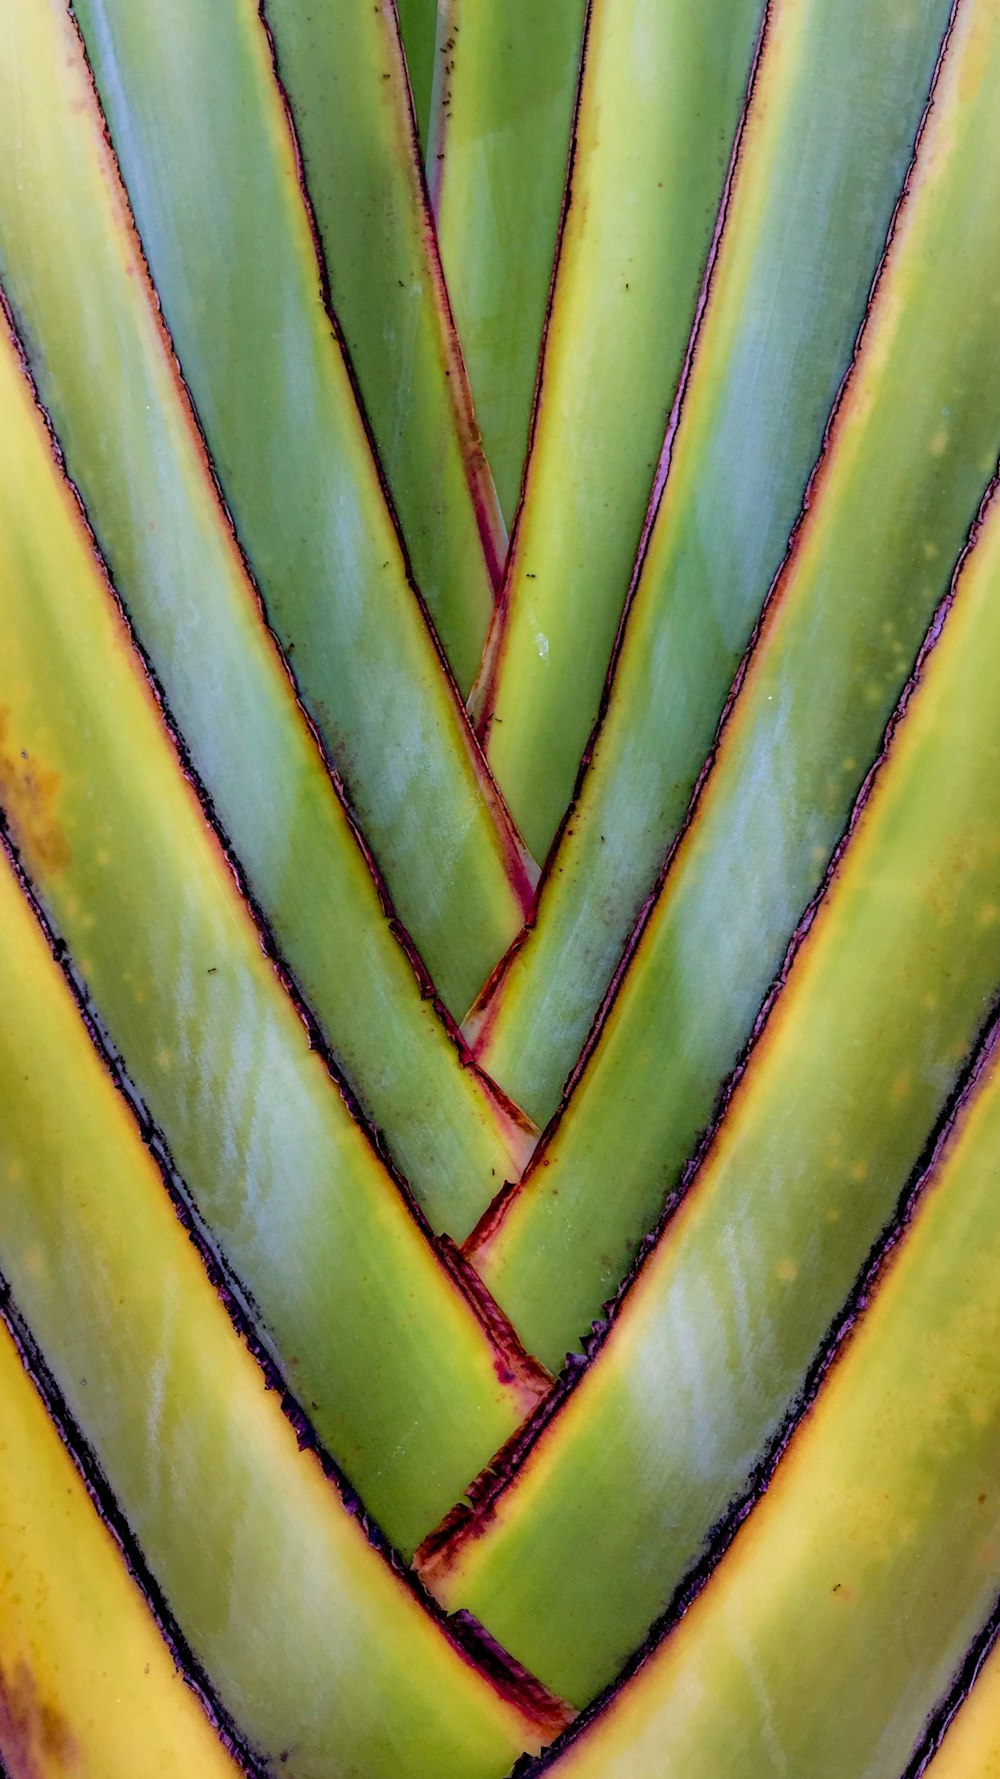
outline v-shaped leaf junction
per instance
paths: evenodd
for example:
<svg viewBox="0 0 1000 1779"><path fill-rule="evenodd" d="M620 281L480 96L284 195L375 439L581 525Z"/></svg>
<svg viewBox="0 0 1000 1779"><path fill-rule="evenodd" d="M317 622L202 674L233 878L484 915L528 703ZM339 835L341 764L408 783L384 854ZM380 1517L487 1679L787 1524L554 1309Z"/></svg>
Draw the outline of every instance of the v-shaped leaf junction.
<svg viewBox="0 0 1000 1779"><path fill-rule="evenodd" d="M0 0L0 410L0 1315L0 1770L37 1779L290 1774L295 1779L501 1779L515 1768L599 1779L987 1773L995 1759L997 1536L997 1012L1000 989L1000 355L1000 0L573 0L311 5L310 0Z"/></svg>

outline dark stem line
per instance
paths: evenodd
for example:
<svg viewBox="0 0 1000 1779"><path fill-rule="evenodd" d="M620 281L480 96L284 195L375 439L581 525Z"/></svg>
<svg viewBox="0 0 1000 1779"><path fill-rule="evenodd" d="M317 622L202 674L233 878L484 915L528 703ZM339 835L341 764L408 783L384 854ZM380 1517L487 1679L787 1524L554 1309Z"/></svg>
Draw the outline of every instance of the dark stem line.
<svg viewBox="0 0 1000 1779"><path fill-rule="evenodd" d="M938 1751L953 1720L972 1692L974 1686L1000 1638L1000 1598L989 1617L973 1639L944 1694L928 1717L923 1731L901 1779L920 1779Z"/></svg>

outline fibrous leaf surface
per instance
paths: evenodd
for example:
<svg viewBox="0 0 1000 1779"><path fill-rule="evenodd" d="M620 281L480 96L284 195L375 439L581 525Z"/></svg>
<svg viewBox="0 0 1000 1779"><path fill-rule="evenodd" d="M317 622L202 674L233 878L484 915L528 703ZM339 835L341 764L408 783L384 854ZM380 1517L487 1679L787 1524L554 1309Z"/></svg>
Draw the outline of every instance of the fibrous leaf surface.
<svg viewBox="0 0 1000 1779"><path fill-rule="evenodd" d="M995 1179L1000 1148L1000 357L1000 0L438 0L0 0L0 1716L3 1779L279 1779L898 1779L990 1772L1000 1565Z"/></svg>

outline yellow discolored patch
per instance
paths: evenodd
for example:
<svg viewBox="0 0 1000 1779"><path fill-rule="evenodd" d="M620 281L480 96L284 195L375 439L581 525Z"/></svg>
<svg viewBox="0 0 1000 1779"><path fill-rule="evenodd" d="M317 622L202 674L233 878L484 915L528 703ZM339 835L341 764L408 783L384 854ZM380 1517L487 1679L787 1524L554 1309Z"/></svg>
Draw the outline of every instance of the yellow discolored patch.
<svg viewBox="0 0 1000 1779"><path fill-rule="evenodd" d="M64 869L70 862L70 848L56 811L61 776L11 740L10 710L0 707L0 803L10 825L14 841L23 852L28 867L41 873L52 875Z"/></svg>
<svg viewBox="0 0 1000 1779"><path fill-rule="evenodd" d="M80 1770L78 1746L66 1722L53 1705L44 1700L30 1667L22 1659L9 1675L0 1670L0 1756L11 1779L44 1779L54 1771L68 1775Z"/></svg>

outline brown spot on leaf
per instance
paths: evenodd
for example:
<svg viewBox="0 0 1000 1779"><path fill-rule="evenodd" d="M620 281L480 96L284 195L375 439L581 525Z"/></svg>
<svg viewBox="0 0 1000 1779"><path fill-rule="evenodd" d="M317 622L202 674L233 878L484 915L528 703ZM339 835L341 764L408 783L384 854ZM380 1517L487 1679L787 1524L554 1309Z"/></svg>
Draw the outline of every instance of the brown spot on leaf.
<svg viewBox="0 0 1000 1779"><path fill-rule="evenodd" d="M54 1706L42 1698L36 1679L27 1662L20 1660L9 1675L0 1667L0 1754L10 1779L54 1779L54 1775L70 1775L80 1770L80 1753L78 1745L66 1721Z"/></svg>
<svg viewBox="0 0 1000 1779"><path fill-rule="evenodd" d="M10 825L13 837L31 869L51 875L65 868L70 862L70 848L56 811L61 781L61 775L11 740L10 711L0 706L0 803Z"/></svg>

